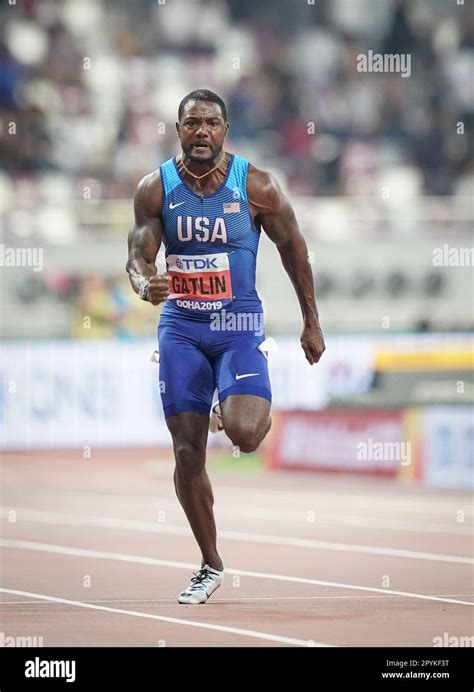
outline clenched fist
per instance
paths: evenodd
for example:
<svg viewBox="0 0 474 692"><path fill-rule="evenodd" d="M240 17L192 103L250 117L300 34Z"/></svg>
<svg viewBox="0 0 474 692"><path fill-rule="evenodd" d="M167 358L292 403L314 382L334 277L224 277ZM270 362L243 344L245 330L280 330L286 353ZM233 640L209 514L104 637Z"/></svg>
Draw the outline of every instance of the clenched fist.
<svg viewBox="0 0 474 692"><path fill-rule="evenodd" d="M306 325L302 332L300 341L306 357L307 361L312 365L318 362L326 348L325 346L323 334L319 325Z"/></svg>
<svg viewBox="0 0 474 692"><path fill-rule="evenodd" d="M158 305L166 300L169 293L169 286L170 278L168 273L163 273L165 274L152 276L149 281L147 293L147 300L154 305Z"/></svg>

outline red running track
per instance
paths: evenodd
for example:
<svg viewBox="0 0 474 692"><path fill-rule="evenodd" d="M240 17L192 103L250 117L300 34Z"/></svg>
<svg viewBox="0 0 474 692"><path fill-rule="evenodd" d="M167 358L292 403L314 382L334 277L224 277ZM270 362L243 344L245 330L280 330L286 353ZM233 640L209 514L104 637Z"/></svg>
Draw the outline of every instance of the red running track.
<svg viewBox="0 0 474 692"><path fill-rule="evenodd" d="M44 646L403 646L433 646L439 636L473 637L473 576L472 505L469 493L428 490L379 479L293 472L239 472L238 459L230 469L209 468L215 495L220 551L226 564L225 583L204 606L179 606L175 596L187 583L200 562L199 552L173 490L173 465L168 451L124 450L118 452L93 452L91 459L84 459L81 452L3 453L0 612L5 636L40 636Z"/></svg>

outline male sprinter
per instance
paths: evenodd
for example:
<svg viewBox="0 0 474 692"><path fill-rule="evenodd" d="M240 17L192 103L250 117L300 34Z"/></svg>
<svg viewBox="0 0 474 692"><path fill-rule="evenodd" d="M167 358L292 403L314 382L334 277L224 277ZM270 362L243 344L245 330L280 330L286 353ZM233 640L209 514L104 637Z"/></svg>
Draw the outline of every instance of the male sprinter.
<svg viewBox="0 0 474 692"><path fill-rule="evenodd" d="M221 424L234 445L244 452L255 451L270 428L271 394L266 355L258 348L265 339L261 328L262 306L255 288L256 258L261 228L278 247L283 264L294 286L304 316L301 342L306 358L311 365L317 362L325 349L315 301L313 278L305 241L299 230L293 210L275 179L268 173L256 168L243 158L225 151L223 145L229 128L225 104L219 96L209 90L196 90L184 97L179 106L176 127L182 150L181 155L169 160L139 183L135 198L135 224L129 234L129 257L127 268L133 289L143 299L155 305L165 301L158 328L160 372L164 413L172 438L176 463L174 478L176 492L202 554L201 568L178 598L179 603L193 604L204 603L223 580L223 562L218 552L212 490L205 466L207 440L213 394L218 389ZM155 262L161 242L165 245L167 272L158 277Z"/></svg>

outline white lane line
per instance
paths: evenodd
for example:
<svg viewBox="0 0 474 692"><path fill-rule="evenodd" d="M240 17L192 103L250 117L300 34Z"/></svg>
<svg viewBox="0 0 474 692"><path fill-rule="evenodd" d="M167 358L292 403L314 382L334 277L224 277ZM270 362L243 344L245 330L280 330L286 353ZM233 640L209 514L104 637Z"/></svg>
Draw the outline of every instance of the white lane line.
<svg viewBox="0 0 474 692"><path fill-rule="evenodd" d="M466 525L473 516L472 499L465 494L430 496L420 493L416 496L404 497L379 494L362 494L356 490L351 494L346 493L324 492L317 489L311 492L295 489L290 496L287 492L276 489L235 486L222 484L215 478L216 492L219 496L217 505L227 506L240 501L259 507L265 502L290 512L295 508L295 499L297 508L304 507L304 511L314 511L317 515L321 509L346 513L350 508L370 513L381 512L385 520L389 512L402 513L406 515L414 514L426 516L431 515L437 519L442 517L459 524L459 512L463 512ZM99 498L104 500L135 501L140 503L157 502L157 495L165 493L169 487L169 483L157 485L156 494L150 495L127 493L106 493L98 492L93 489L70 491L60 487L54 489L54 497L60 495L66 499L83 501L84 499ZM21 495L31 494L38 490L37 486L26 486L21 482ZM45 486L43 491L53 493L50 486Z"/></svg>
<svg viewBox="0 0 474 692"><path fill-rule="evenodd" d="M184 569L196 569L196 564L147 557L135 555L91 550L27 541L0 538L0 545L10 548L44 552L64 555L84 557L107 560L113 560L137 564ZM265 579L330 587L393 595L432 601L473 606L474 603L455 599L448 599L435 596L431 596L409 592L405 592L379 588L325 581L279 574L256 572L226 567L226 572L230 574Z"/></svg>
<svg viewBox="0 0 474 692"><path fill-rule="evenodd" d="M286 536L235 531L220 529L219 538L252 543L295 547L342 552L358 553L434 561L470 565L474 564L474 558L469 557L431 553L392 548L387 548L354 544L348 544ZM190 536L190 531L188 527L164 523L155 523L101 516L77 515L39 510L32 510L25 508L16 508L17 522L23 519L27 521L57 525L103 528L148 533L155 533L171 535Z"/></svg>
<svg viewBox="0 0 474 692"><path fill-rule="evenodd" d="M345 595L343 596L296 596L288 597L278 596L256 597L222 598L217 598L213 596L213 603L218 602L230 604L236 604L248 602L271 601L339 600L373 600L386 598L383 596L363 596ZM147 599L124 599L108 599L86 600L81 602L86 603L147 603L151 604L156 603L161 603L171 605L176 605L175 599L166 598L158 599L149 598ZM5 601L0 600L0 607L3 605L50 605L42 601L32 601L28 600L16 601L11 600ZM439 594L438 596L474 597L474 594Z"/></svg>
<svg viewBox="0 0 474 692"><path fill-rule="evenodd" d="M223 486L216 480L216 496L218 493L221 505L233 504L236 500L236 495L242 496L246 504L252 503L258 508L266 498L274 507L279 507L283 510L292 509L290 500L296 499L297 507L316 511L326 505L332 510L337 509L345 512L350 507L368 511L380 510L385 517L389 511L419 514L432 514L438 518L444 514L455 522L459 512L463 510L465 518L473 516L472 500L464 497L447 497L431 498L428 502L421 494L417 497L401 499L397 498L393 499L389 496L368 495L340 493L323 493L318 490L311 492L294 490L290 496L289 492L266 488L245 488L237 486ZM156 495L97 493L93 490L87 491L63 491L59 489L60 494L72 498L99 497L123 502L124 498L141 502L156 501Z"/></svg>
<svg viewBox="0 0 474 692"><path fill-rule="evenodd" d="M217 516L244 517L252 519L285 522L308 523L308 511L313 512L315 526L327 524L333 526L342 525L359 526L363 528L374 528L382 530L392 530L414 532L425 532L439 534L467 535L473 537L474 528L466 522L461 523L456 520L457 515L453 512L451 524L444 523L412 521L392 518L375 518L344 514L325 514L318 509L304 510L290 510L281 508L277 509L260 507L250 507L233 503L220 503L215 506L215 512ZM182 510L176 499L167 497L153 498L153 504L161 510L175 511L181 514ZM74 492L75 493L67 493L69 499L78 502L83 506L84 496L91 498L91 494ZM123 496L113 496L107 495L107 498L123 501Z"/></svg>
<svg viewBox="0 0 474 692"><path fill-rule="evenodd" d="M241 635L247 637L255 638L287 644L299 646L331 647L331 645L321 643L310 640L297 639L263 632L207 623L140 612L108 607L89 603L61 598L47 595L10 589L0 587L0 592L24 596L32 597L51 602L64 604L82 608L85 608L141 618L156 620L173 624L181 625Z"/></svg>

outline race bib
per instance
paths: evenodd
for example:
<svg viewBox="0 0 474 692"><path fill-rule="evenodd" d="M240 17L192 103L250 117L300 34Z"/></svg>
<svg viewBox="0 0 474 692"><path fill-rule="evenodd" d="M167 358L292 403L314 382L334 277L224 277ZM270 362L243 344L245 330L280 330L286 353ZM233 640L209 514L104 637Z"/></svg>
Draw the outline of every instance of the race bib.
<svg viewBox="0 0 474 692"><path fill-rule="evenodd" d="M170 290L169 299L175 301L177 306L183 308L202 311L211 310L218 310L232 301L232 290L229 260L227 252L205 255L171 255L167 256L168 271L170 278Z"/></svg>

